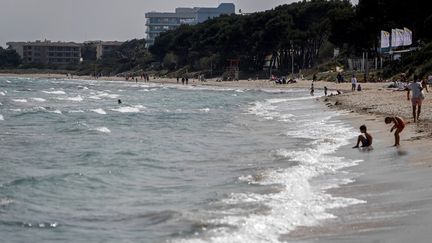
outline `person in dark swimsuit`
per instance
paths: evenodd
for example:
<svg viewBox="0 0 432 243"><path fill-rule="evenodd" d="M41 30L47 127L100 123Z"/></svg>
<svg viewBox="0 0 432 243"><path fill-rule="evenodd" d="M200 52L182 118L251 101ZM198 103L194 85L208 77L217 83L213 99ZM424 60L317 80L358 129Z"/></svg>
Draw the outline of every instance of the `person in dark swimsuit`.
<svg viewBox="0 0 432 243"><path fill-rule="evenodd" d="M361 125L363 126L360 126L360 132L365 135L359 135L358 137L356 146L352 147L355 148L359 148L360 143L362 144L361 147L368 147L372 145L373 138L372 137L367 131L367 127L365 125Z"/></svg>

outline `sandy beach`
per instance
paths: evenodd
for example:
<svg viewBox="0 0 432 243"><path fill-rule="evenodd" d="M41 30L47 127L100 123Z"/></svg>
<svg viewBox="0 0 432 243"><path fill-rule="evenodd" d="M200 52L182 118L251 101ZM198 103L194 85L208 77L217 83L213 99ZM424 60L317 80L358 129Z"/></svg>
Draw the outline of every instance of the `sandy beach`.
<svg viewBox="0 0 432 243"><path fill-rule="evenodd" d="M358 166L352 168L350 173L358 174L356 181L330 191L333 196L356 195L357 199L363 200L368 203L342 209L335 209L332 213L338 216L335 220L330 220L323 226L308 228L301 228L284 237L285 240L299 242L409 242L429 242L432 210L432 155L429 150L431 145L432 117L431 111L432 105L432 96L427 93L419 123L415 125L412 121L411 103L406 99L406 93L387 88L390 83L362 83L363 92L350 92L351 84L318 81L314 83L317 102L323 103L323 113L328 109L339 109L343 113L342 118L355 127L366 124L374 137L374 151L364 152L347 146L340 151L348 157L365 161ZM189 85L196 85L256 89L310 89L311 81L305 80L292 84L278 85L273 82L265 80L222 82L211 80L204 82L189 79ZM400 116L408 123L401 136L401 146L397 148L391 146L394 142L393 134L389 132L391 125L384 124L384 116ZM65 75L28 74L19 77L31 77L65 79ZM150 82L160 84L177 84L176 79L157 79L151 78ZM323 97L323 87L329 88L329 94L335 94L338 89L342 94L329 97ZM124 81L124 78L112 77L102 78L98 80ZM86 76L73 78L91 80L95 78ZM382 159L378 162L370 159L371 157ZM17 76L12 74L0 74L0 76ZM369 155L374 152L374 156Z"/></svg>

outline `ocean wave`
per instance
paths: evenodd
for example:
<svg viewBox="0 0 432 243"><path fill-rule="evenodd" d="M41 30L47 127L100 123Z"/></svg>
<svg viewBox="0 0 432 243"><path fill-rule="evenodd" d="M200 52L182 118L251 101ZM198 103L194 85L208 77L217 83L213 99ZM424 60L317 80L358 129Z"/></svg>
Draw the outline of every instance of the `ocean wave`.
<svg viewBox="0 0 432 243"><path fill-rule="evenodd" d="M37 98L31 98L31 100L39 102L44 102L47 100L43 98L39 98L35 97Z"/></svg>
<svg viewBox="0 0 432 243"><path fill-rule="evenodd" d="M6 95L5 92L1 91L0 90L0 95L5 96Z"/></svg>
<svg viewBox="0 0 432 243"><path fill-rule="evenodd" d="M0 114L0 121L4 121L4 118L2 114Z"/></svg>
<svg viewBox="0 0 432 243"><path fill-rule="evenodd" d="M48 112L58 114L63 114L62 111L58 110L48 110Z"/></svg>
<svg viewBox="0 0 432 243"><path fill-rule="evenodd" d="M90 110L96 113L104 115L107 114L106 111L101 108L96 109Z"/></svg>
<svg viewBox="0 0 432 243"><path fill-rule="evenodd" d="M8 206L9 205L15 202L11 199L7 198L0 198L0 207Z"/></svg>
<svg viewBox="0 0 432 243"><path fill-rule="evenodd" d="M115 99L121 96L117 94L101 93L100 93L96 95L97 97L102 98L108 98Z"/></svg>
<svg viewBox="0 0 432 243"><path fill-rule="evenodd" d="M12 101L19 103L26 103L29 101L26 99L12 99Z"/></svg>
<svg viewBox="0 0 432 243"><path fill-rule="evenodd" d="M123 113L136 113L140 112L140 109L135 107L121 107L116 109L112 109L110 110L118 112Z"/></svg>
<svg viewBox="0 0 432 243"><path fill-rule="evenodd" d="M50 94L54 94L58 95L62 94L66 94L66 92L62 91L42 91L43 93Z"/></svg>
<svg viewBox="0 0 432 243"><path fill-rule="evenodd" d="M84 100L79 94L78 96L74 97L61 98L57 98L58 100L62 100L73 101L80 102Z"/></svg>
<svg viewBox="0 0 432 243"><path fill-rule="evenodd" d="M110 129L109 129L106 127L98 127L93 130L104 133L111 133Z"/></svg>

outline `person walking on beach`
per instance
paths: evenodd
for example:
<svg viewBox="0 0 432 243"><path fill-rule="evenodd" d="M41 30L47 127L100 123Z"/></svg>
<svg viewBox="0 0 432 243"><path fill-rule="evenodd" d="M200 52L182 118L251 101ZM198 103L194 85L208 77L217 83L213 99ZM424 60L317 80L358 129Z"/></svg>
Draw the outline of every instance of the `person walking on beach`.
<svg viewBox="0 0 432 243"><path fill-rule="evenodd" d="M325 85L324 88L324 95L327 96L328 89Z"/></svg>
<svg viewBox="0 0 432 243"><path fill-rule="evenodd" d="M389 132L393 132L396 128L395 134L394 132L395 139L395 143L394 145L395 147L400 146L400 135L399 135L403 130L405 128L405 124L401 117L397 117L399 116L396 116L392 117L386 117L385 119L385 123L388 124L392 123L393 121L394 125Z"/></svg>
<svg viewBox="0 0 432 243"><path fill-rule="evenodd" d="M356 89L357 85L357 80L355 76L356 75L352 75L352 76L351 80L352 88L353 93Z"/></svg>
<svg viewBox="0 0 432 243"><path fill-rule="evenodd" d="M313 96L314 96L314 85L312 82L310 90L310 95Z"/></svg>
<svg viewBox="0 0 432 243"><path fill-rule="evenodd" d="M414 123L418 122L421 111L421 109L422 103L425 97L422 91L423 89L421 85L418 81L418 78L415 74L414 78L414 82L408 85L407 88L407 99L411 101L412 105L412 109L414 121ZM412 96L410 99L410 91L412 91Z"/></svg>
<svg viewBox="0 0 432 243"><path fill-rule="evenodd" d="M365 125L361 125L363 126L360 126L360 132L365 135L359 135L357 141L356 145L352 148L359 148L360 143L362 144L361 147L368 147L372 145L373 138L372 137L367 131L367 127Z"/></svg>

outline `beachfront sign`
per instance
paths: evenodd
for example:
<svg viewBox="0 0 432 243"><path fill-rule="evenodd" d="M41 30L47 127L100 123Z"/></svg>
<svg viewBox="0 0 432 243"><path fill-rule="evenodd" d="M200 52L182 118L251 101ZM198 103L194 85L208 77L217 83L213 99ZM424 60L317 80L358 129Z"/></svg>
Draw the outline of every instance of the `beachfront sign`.
<svg viewBox="0 0 432 243"><path fill-rule="evenodd" d="M396 28L391 30L391 47L409 46L412 45L412 32L411 30L407 28L401 29ZM385 43L386 40L384 39L383 41L383 32L387 32L385 31L381 31L381 48L386 48L382 46L387 43ZM388 47L390 46L385 46Z"/></svg>
<svg viewBox="0 0 432 243"><path fill-rule="evenodd" d="M390 33L386 31L381 31L381 48L386 48L390 47Z"/></svg>
<svg viewBox="0 0 432 243"><path fill-rule="evenodd" d="M412 45L412 31L410 29L406 28L404 28L404 41L403 45L406 46Z"/></svg>

